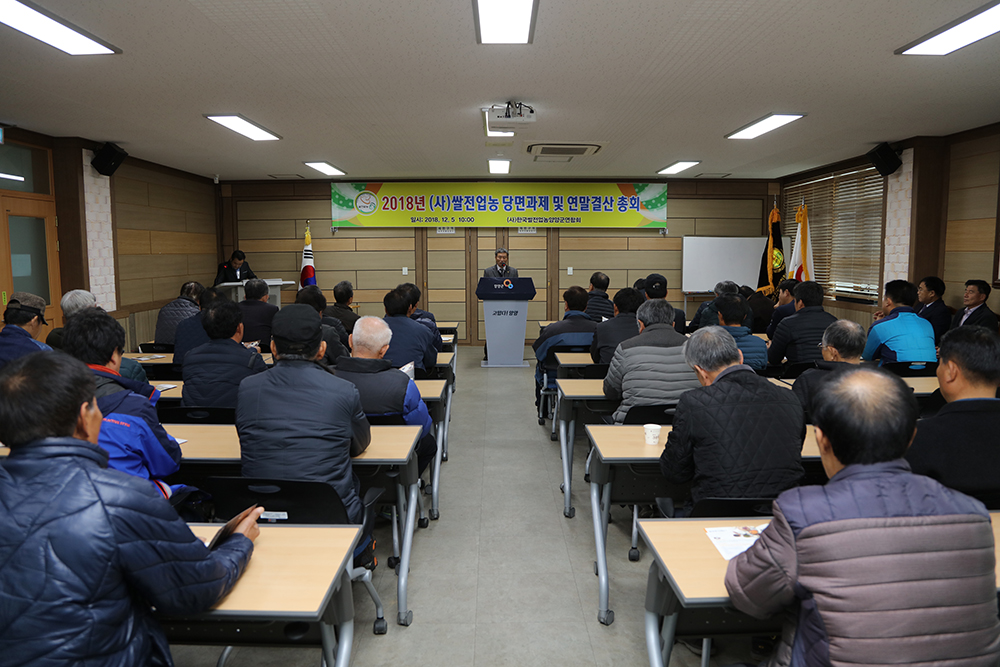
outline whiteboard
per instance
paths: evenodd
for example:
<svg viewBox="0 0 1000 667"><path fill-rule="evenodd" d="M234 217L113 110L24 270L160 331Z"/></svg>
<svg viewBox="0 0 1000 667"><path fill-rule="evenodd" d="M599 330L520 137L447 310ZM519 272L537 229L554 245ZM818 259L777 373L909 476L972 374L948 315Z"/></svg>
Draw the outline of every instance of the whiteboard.
<svg viewBox="0 0 1000 667"><path fill-rule="evenodd" d="M767 243L767 237L707 237L685 236L683 240L682 265L682 291L687 292L712 292L716 284L723 280L731 280L742 286L747 285L756 289L759 275L761 258ZM787 262L790 257L792 245L790 237L784 236L782 240Z"/></svg>

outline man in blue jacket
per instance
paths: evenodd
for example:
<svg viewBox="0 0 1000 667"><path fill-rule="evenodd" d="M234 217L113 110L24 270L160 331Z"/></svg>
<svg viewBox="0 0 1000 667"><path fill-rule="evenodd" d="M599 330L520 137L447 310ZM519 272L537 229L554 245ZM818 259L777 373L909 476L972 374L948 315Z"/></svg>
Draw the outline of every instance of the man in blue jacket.
<svg viewBox="0 0 1000 667"><path fill-rule="evenodd" d="M589 351L598 324L585 313L589 298L588 292L579 286L572 286L563 293L565 315L562 320L546 326L532 345L537 360L535 376L536 386L536 405L538 404L545 370L548 369L549 388L555 386L555 375L554 370L557 366L554 354L550 355L548 351L557 346L579 346Z"/></svg>
<svg viewBox="0 0 1000 667"><path fill-rule="evenodd" d="M24 292L14 292L11 297L3 314L4 327L0 334L0 368L17 358L41 350L51 350L49 346L36 339L42 327L47 324L44 318L45 301L40 297Z"/></svg>
<svg viewBox="0 0 1000 667"><path fill-rule="evenodd" d="M937 360L935 345L934 329L929 321L917 315L912 306L917 300L917 287L906 280L893 280L885 284L885 288L882 312L886 315L871 325L862 359L866 361L879 360L881 365L894 362L933 362Z"/></svg>
<svg viewBox="0 0 1000 667"><path fill-rule="evenodd" d="M743 354L744 359L743 363L758 371L765 369L768 364L766 342L751 333L751 328L743 324L750 309L746 300L741 295L725 294L716 298L715 302L718 312L718 320L720 325L733 336L739 349Z"/></svg>
<svg viewBox="0 0 1000 667"><path fill-rule="evenodd" d="M121 326L106 312L98 308L89 308L73 316L66 324L63 345L64 351L88 365L95 377L98 404L105 418L99 443L109 454L109 467L150 481L164 497L171 497L181 486L172 487L161 481L178 470L181 457L180 445L160 426L155 406L161 394L154 387L125 378L120 375L121 354L125 344L125 333Z"/></svg>
<svg viewBox="0 0 1000 667"><path fill-rule="evenodd" d="M401 290L395 289L387 293L383 300L386 322L393 333L392 342L385 356L391 363L394 368L399 368L410 362L414 362L415 368L424 371L434 367L437 359L434 337L429 328L410 318L413 308L407 294Z"/></svg>
<svg viewBox="0 0 1000 667"><path fill-rule="evenodd" d="M151 611L186 616L207 610L230 591L248 564L258 532L256 521L264 508L259 508L238 526L235 533L212 552L195 536L170 505L143 481L108 468L108 453L98 445L103 416L95 396L95 376L80 362L60 352L39 352L14 361L0 372L0 440L11 448L11 454L0 463L0 625L3 664L10 667L73 665L116 667L127 665L173 665L167 640Z"/></svg>
<svg viewBox="0 0 1000 667"><path fill-rule="evenodd" d="M202 324L211 341L192 350L186 355L183 366L183 388L181 405L186 406L235 408L240 382L248 376L268 370L258 350L243 346L243 313L239 305L229 300L214 302L208 309L201 312Z"/></svg>

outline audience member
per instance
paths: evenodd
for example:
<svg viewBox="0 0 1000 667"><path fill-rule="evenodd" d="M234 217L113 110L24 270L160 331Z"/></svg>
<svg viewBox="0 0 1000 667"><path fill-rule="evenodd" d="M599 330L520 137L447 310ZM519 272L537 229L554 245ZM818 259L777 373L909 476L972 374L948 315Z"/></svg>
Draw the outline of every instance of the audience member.
<svg viewBox="0 0 1000 667"><path fill-rule="evenodd" d="M1000 400L996 399L1000 378L1000 337L990 329L973 325L960 327L946 333L941 342L937 373L941 394L948 403L933 417L917 422L917 433L906 456L915 473L927 475L947 486L989 502L990 508L1000 508L1000 477L996 474L1000 467L1000 449L997 445L997 435L1000 431Z"/></svg>
<svg viewBox="0 0 1000 667"><path fill-rule="evenodd" d="M437 358L433 335L428 328L409 318L413 308L407 295L399 290L392 290L386 294L383 300L385 311L385 320L392 332L392 341L384 357L390 361L393 368L399 368L410 362L414 363L416 370L427 371L435 366Z"/></svg>
<svg viewBox="0 0 1000 667"><path fill-rule="evenodd" d="M218 271L213 286L217 286L221 283L227 283L245 281L249 279L257 278L246 259L246 254L238 250L234 250L229 261L218 265Z"/></svg>
<svg viewBox="0 0 1000 667"><path fill-rule="evenodd" d="M624 341L637 335L639 330L636 318L636 311L644 302L644 296L633 288L623 288L615 294L613 304L613 318L597 324L591 346L591 356L595 364L609 364L619 344Z"/></svg>
<svg viewBox="0 0 1000 667"><path fill-rule="evenodd" d="M336 366L338 358L350 356L348 336L341 322L337 318L323 317L322 313L327 308L327 301L320 288L315 285L310 285L298 290L294 303L311 306L321 317L321 327L323 339L326 344L326 350L322 361L330 366Z"/></svg>
<svg viewBox="0 0 1000 667"><path fill-rule="evenodd" d="M644 299L646 298L645 293L645 278L640 278L633 282L633 289L635 289L641 293Z"/></svg>
<svg viewBox="0 0 1000 667"><path fill-rule="evenodd" d="M333 291L335 303L327 308L323 314L323 318L330 317L339 319L348 333L353 332L353 328L360 316L351 307L353 300L353 286L351 282L345 280L336 284Z"/></svg>
<svg viewBox="0 0 1000 667"><path fill-rule="evenodd" d="M195 281L189 281L182 285L178 297L161 308L158 314L155 331L154 342L158 344L175 344L176 329L180 322L198 314L201 295L205 288L202 284Z"/></svg>
<svg viewBox="0 0 1000 667"><path fill-rule="evenodd" d="M359 495L360 484L353 472L350 458L364 452L370 441L370 428L364 413L357 388L348 381L335 377L331 371L317 362L324 356L326 345L322 338L321 317L315 309L305 304L292 304L282 308L272 322L272 352L277 362L270 371L249 376L240 385L237 406L236 427L240 437L243 475L247 477L322 481L333 487L343 501L352 523L362 523L363 509Z"/></svg>
<svg viewBox="0 0 1000 667"><path fill-rule="evenodd" d="M0 332L0 368L17 358L42 350L51 350L50 346L36 339L42 327L48 325L44 317L45 300L38 296L25 292L13 292L3 314L4 327Z"/></svg>
<svg viewBox="0 0 1000 667"><path fill-rule="evenodd" d="M917 314L931 323L934 331L935 345L940 343L941 336L950 328L952 315L948 306L943 302L942 298L945 291L945 283L939 277L929 276L920 281L917 292L917 296L920 306L917 310Z"/></svg>
<svg viewBox="0 0 1000 667"><path fill-rule="evenodd" d="M440 333L437 327L433 314L419 308L418 306L421 296L421 291L414 283L404 283L399 285L395 288L404 294L412 307L409 317L428 328L431 332L434 339L433 344L436 351L440 352L443 348L443 341Z"/></svg>
<svg viewBox="0 0 1000 667"><path fill-rule="evenodd" d="M596 272L591 275L589 288L588 301L585 313L595 321L599 323L614 316L614 307L608 296L607 291L610 284L610 280L608 276L601 272Z"/></svg>
<svg viewBox="0 0 1000 667"><path fill-rule="evenodd" d="M269 350L270 344L272 319L279 309L278 307L269 303L269 287L266 282L257 278L246 281L244 288L245 299L237 305L242 314L242 321L244 329L243 341L258 343L259 350L264 351Z"/></svg>
<svg viewBox="0 0 1000 667"><path fill-rule="evenodd" d="M823 465L830 480L823 486L806 486L788 490L775 501L773 519L750 548L729 562L725 582L734 607L758 619L782 614L787 620L769 664L993 665L1000 654L1000 625L997 618L994 543L989 514L981 503L925 477L912 474L902 457L913 436L918 410L910 389L897 377L871 368L857 368L833 377L815 400L815 430Z"/></svg>
<svg viewBox="0 0 1000 667"><path fill-rule="evenodd" d="M205 331L200 318L200 311L206 310L217 300L230 300L223 291L214 287L204 289L199 298L199 313L182 321L176 326L175 345L173 356L173 369L178 373L182 372L184 358L188 351L207 343L211 340Z"/></svg>
<svg viewBox="0 0 1000 667"><path fill-rule="evenodd" d="M753 335L750 328L745 324L750 307L747 302L742 296L735 294L723 294L715 299L718 323L733 336L739 349L743 355L743 363L749 366L756 371L764 370L768 364L766 343L761 339Z"/></svg>
<svg viewBox="0 0 1000 667"><path fill-rule="evenodd" d="M718 299L725 294L734 295L742 299L739 295L739 287L735 282L726 280L717 283L714 289L715 296L713 300L701 303L687 330L691 332L705 326L714 326L718 324ZM747 307L744 319L740 324L751 330L753 319L752 312Z"/></svg>
<svg viewBox="0 0 1000 667"><path fill-rule="evenodd" d="M398 415L409 425L421 427L421 439L417 445L418 470L422 473L436 456L437 446L432 419L416 385L405 373L392 367L391 363L384 357L389 347L393 332L382 318L367 316L358 319L351 335L351 358L340 359L335 375L350 382L356 386L360 395L362 407L367 417Z"/></svg>
<svg viewBox="0 0 1000 667"><path fill-rule="evenodd" d="M654 273L649 275L642 282L643 284L642 291L646 299L661 299L666 300L669 292L667 279L663 275ZM685 313L681 308L674 308L674 328L680 333L684 333L687 331Z"/></svg>
<svg viewBox="0 0 1000 667"><path fill-rule="evenodd" d="M937 356L934 340L934 330L929 321L917 315L912 306L917 302L917 287L906 280L893 280L885 284L882 311L884 315L873 323L868 332L866 345L862 358L867 361L879 360L880 365L897 362L936 362Z"/></svg>
<svg viewBox="0 0 1000 667"><path fill-rule="evenodd" d="M211 341L186 353L183 366L182 406L236 408L238 390L242 379L268 369L257 348L246 348L242 342L244 337L243 312L237 303L226 300L215 302L200 314L204 328Z"/></svg>
<svg viewBox="0 0 1000 667"><path fill-rule="evenodd" d="M965 290L963 296L963 309L956 313L952 322L952 328L965 325L971 325L984 326L996 332L1000 324L996 315L986 304L992 288L985 280L968 280L965 284Z"/></svg>
<svg viewBox="0 0 1000 667"><path fill-rule="evenodd" d="M603 392L609 399L621 401L613 416L615 423L623 423L631 407L651 405L675 405L685 392L699 386L697 377L685 361L682 347L688 339L673 328L673 307L663 299L649 299L638 308L637 315L639 334L622 342L616 349L603 384Z"/></svg>
<svg viewBox="0 0 1000 667"><path fill-rule="evenodd" d="M823 309L824 292L822 286L813 281L805 281L793 286L795 314L782 319L777 328L768 349L769 364L778 365L786 358L789 364L818 361L823 358L819 347L824 330L838 318Z"/></svg>
<svg viewBox="0 0 1000 667"><path fill-rule="evenodd" d="M125 331L113 317L100 308L88 308L76 314L65 324L64 351L89 366L95 378L97 403L104 418L98 444L108 452L110 467L125 473L146 479L167 499L181 486L172 487L162 480L178 471L181 458L180 445L160 425L155 406L160 396L155 387L121 377L119 370L125 341Z"/></svg>
<svg viewBox="0 0 1000 667"><path fill-rule="evenodd" d="M796 279L787 279L779 283L777 304L772 314L770 322L767 328L766 333L769 339L773 339L778 325L784 318L795 313L795 299L793 295L794 288L801 282Z"/></svg>
<svg viewBox="0 0 1000 667"><path fill-rule="evenodd" d="M752 333L766 333L769 324L775 309L775 304L771 297L769 297L747 285L740 286L740 293L747 301L751 309L753 319L752 328Z"/></svg>
<svg viewBox="0 0 1000 667"><path fill-rule="evenodd" d="M775 386L742 363L742 356L732 336L720 326L709 326L694 332L685 344L683 350L687 364L693 368L702 387L685 392L680 398L660 463L661 472L673 483L693 482L691 492L693 504L706 497L736 498L773 497L798 483L802 477L801 451L804 434L803 412L798 399L788 390Z"/></svg>
<svg viewBox="0 0 1000 667"><path fill-rule="evenodd" d="M866 341L865 329L855 321L840 319L829 325L823 334L820 346L823 359L816 362L816 368L807 369L796 378L792 388L799 398L805 412L807 423L811 423L811 416L815 398L824 381L836 374L859 365Z"/></svg>
<svg viewBox="0 0 1000 667"><path fill-rule="evenodd" d="M207 610L230 592L248 563L258 531L256 522L264 508L259 508L237 526L235 533L211 552L175 511L143 482L108 467L108 454L99 444L103 416L95 398L95 378L81 362L55 351L18 358L0 373L0 438L12 451L0 464L0 599L0 625L2 629L5 665L171 665L169 643L152 611L184 617Z"/></svg>
<svg viewBox="0 0 1000 667"><path fill-rule="evenodd" d="M548 369L548 388L555 388L555 369L558 365L554 354L548 354L553 347L564 346L578 346L590 349L597 324L584 313L589 297L587 292L581 286L572 286L563 293L564 307L564 315L562 320L546 326L532 345L536 358L535 384L536 388L536 406L540 398L544 372Z"/></svg>

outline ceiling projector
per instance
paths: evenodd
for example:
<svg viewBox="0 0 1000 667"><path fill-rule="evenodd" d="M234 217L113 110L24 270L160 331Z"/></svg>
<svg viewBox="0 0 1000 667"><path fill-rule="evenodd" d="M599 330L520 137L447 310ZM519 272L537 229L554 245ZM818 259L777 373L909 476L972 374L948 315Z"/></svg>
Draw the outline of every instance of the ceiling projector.
<svg viewBox="0 0 1000 667"><path fill-rule="evenodd" d="M535 122L536 118L535 110L524 104L512 104L504 106L496 106L487 110L487 116L489 129L495 131L514 131L517 127L526 124Z"/></svg>

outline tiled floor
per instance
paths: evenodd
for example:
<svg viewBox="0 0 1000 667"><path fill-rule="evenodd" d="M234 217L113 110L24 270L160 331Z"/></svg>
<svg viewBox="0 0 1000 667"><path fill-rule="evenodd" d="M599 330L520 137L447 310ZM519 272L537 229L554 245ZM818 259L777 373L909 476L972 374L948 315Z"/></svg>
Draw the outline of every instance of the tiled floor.
<svg viewBox="0 0 1000 667"><path fill-rule="evenodd" d="M647 665L643 620L644 591L650 560L645 552L640 562L628 562L631 516L628 509L613 507L608 550L614 625L604 626L597 621L597 579L593 572L594 546L588 490L582 479L588 443L581 427L576 444L573 497L577 517L568 520L562 516L561 469L558 444L551 441L533 414L533 369L481 369L479 349L460 347L448 462L442 467L441 518L415 534L408 598L414 621L408 628L396 625L396 577L383 563L392 548L387 524L377 529L380 565L374 576L389 622L388 635L373 636L374 607L363 586L355 585L356 625L352 665L477 666ZM319 649L236 649L227 663L230 667L320 665ZM173 651L177 667L214 666L220 650L213 647L174 646ZM722 643L711 664L720 666L749 659L749 641L737 639ZM699 658L679 645L674 651L670 666L699 665Z"/></svg>

